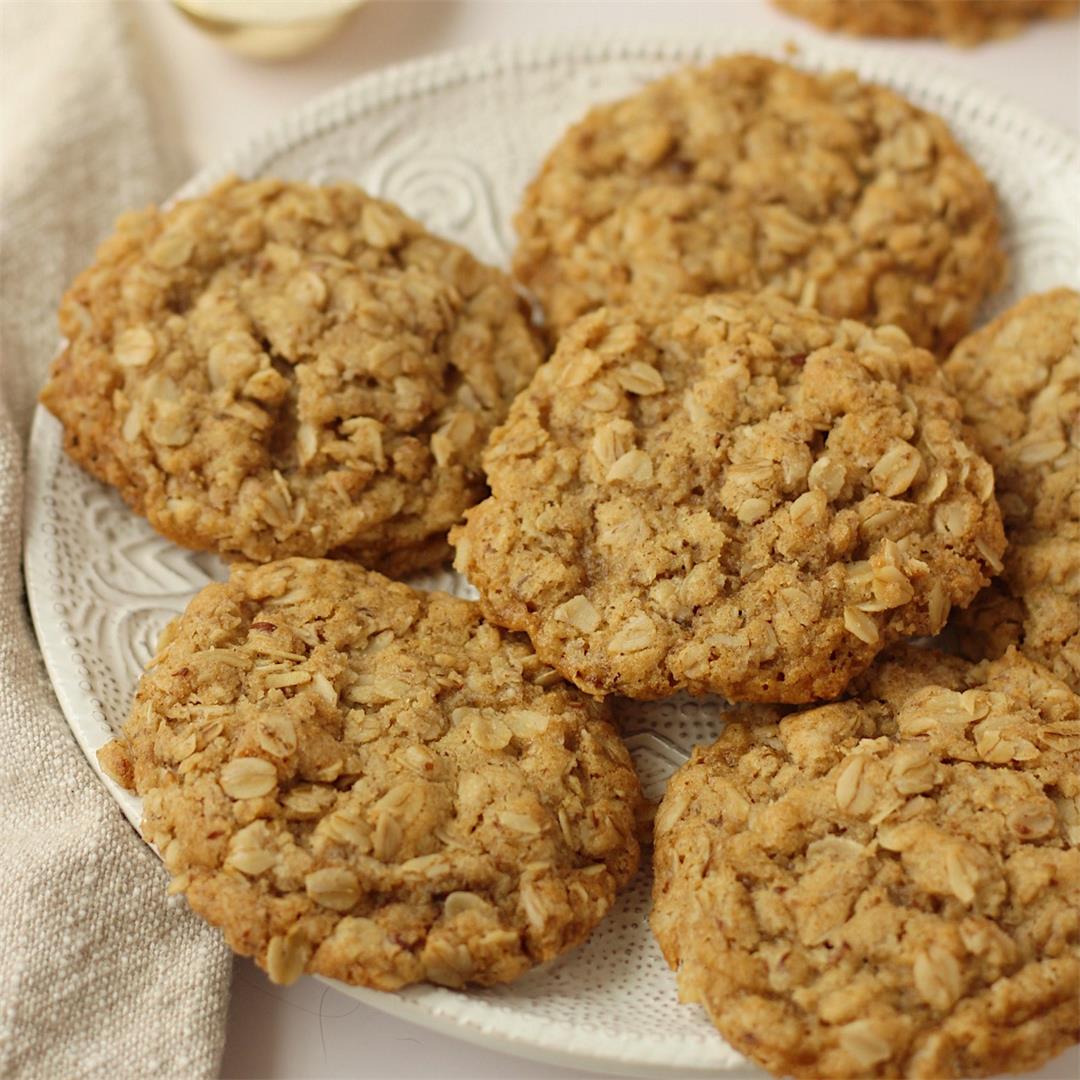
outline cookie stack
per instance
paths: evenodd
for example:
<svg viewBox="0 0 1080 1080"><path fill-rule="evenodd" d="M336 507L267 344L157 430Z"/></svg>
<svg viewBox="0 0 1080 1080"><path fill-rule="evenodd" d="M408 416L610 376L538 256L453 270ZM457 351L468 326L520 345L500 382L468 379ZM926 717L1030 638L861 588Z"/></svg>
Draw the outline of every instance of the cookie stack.
<svg viewBox="0 0 1080 1080"><path fill-rule="evenodd" d="M821 76L743 55L677 74L591 113L560 140L523 196L514 271L546 316L535 330L510 279L355 187L229 180L201 199L125 218L63 302L64 349L42 398L64 423L69 452L171 538L233 559L229 583L208 586L168 630L139 688L123 737L102 753L109 772L144 796L145 828L190 904L283 983L308 970L387 990L425 979L450 986L504 982L582 942L636 871L646 804L615 724L621 700L719 693L731 703L722 737L677 772L655 816L655 932L686 1000L701 1004L733 1045L775 1072L812 1076L947 1076L1036 1067L1080 1031L1080 296L1065 289L1031 299L967 338L977 308L1005 272L994 191L940 120L847 73ZM450 549L480 601L423 593L388 578L442 563ZM947 630L959 656L905 643Z"/></svg>

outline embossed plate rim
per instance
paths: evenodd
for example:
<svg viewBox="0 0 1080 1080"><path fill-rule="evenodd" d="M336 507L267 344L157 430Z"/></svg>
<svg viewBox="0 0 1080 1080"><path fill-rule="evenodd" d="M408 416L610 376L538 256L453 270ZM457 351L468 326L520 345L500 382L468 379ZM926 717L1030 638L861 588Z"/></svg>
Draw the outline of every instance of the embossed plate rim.
<svg viewBox="0 0 1080 1080"><path fill-rule="evenodd" d="M995 94L945 73L924 74L909 58L879 47L817 42L802 45L794 58L786 54L787 35L601 35L475 47L395 66L351 81L303 106L202 169L173 198L194 194L232 170L255 175L272 166L276 158L380 109L402 104L456 85L483 86L486 81L508 73L572 65L630 64L636 61L674 65L750 49L818 71L844 67L918 97L922 105L934 109L950 102L953 113L996 133L1020 140L1060 170L1074 170L1080 162L1080 142L1053 124ZM751 1068L720 1039L680 1046L646 1031L635 1039L574 1030L572 1023L511 1014L500 1003L432 987L414 987L395 995L332 984L373 1006L436 1030L503 1051L584 1068L670 1076ZM26 489L25 565L30 606L48 671L73 734L91 764L136 828L141 802L103 774L95 753L112 735L105 717L95 715L91 677L65 625L65 610L53 583L58 579L48 483L62 463L60 424L39 407L33 423Z"/></svg>

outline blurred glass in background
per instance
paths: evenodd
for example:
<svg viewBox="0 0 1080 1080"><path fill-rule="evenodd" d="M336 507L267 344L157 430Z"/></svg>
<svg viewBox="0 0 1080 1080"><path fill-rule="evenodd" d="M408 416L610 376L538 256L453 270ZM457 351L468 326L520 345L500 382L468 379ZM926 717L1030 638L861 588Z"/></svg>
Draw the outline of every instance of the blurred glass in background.
<svg viewBox="0 0 1080 1080"><path fill-rule="evenodd" d="M367 0L171 0L174 6L194 25L236 53L257 60L287 60L314 49L340 30L351 16Z"/></svg>

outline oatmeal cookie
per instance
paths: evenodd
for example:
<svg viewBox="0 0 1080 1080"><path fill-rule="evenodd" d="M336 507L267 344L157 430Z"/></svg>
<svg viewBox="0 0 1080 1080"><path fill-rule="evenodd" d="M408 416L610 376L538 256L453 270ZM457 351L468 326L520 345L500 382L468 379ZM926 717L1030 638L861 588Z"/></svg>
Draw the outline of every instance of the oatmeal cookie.
<svg viewBox="0 0 1080 1080"><path fill-rule="evenodd" d="M1080 698L1043 668L1015 652L974 667L954 658L901 646L857 681L852 699L792 713L778 722L764 710L744 709L712 747L698 749L671 781L656 818L653 930L677 976L681 1000L702 1004L731 1044L775 1073L800 1077L966 1077L1035 1069L1080 1037Z"/></svg>
<svg viewBox="0 0 1080 1080"><path fill-rule="evenodd" d="M959 45L973 45L992 39L1015 35L1028 22L1041 17L1064 18L1075 14L1078 8L1077 0L772 0L777 7L808 20L826 30L861 36L906 37L937 37Z"/></svg>
<svg viewBox="0 0 1080 1080"><path fill-rule="evenodd" d="M560 140L527 190L516 221L520 241L513 264L517 276L538 296L556 332L584 312L605 304L634 303L657 294L767 288L830 315L900 326L919 344L942 352L964 334L982 297L997 287L1005 271L996 199L990 184L937 117L921 111L888 89L862 83L849 71L819 77L764 58L745 55L721 59L706 68L683 70L622 101L597 107Z"/></svg>
<svg viewBox="0 0 1080 1080"><path fill-rule="evenodd" d="M898 329L835 321L770 295L668 298L651 310L602 309L577 321L494 435L484 458L493 495L466 514L466 524L452 532L457 567L478 587L486 615L499 625L528 632L540 657L588 692L652 699L683 689L741 700L803 702L836 696L892 639L939 632L952 605L966 605L1000 563L1004 540L990 466L964 441L959 410L933 357Z"/></svg>
<svg viewBox="0 0 1080 1080"><path fill-rule="evenodd" d="M231 178L206 195L172 207L125 215L62 301L59 321L68 341L41 399L64 424L66 451L93 475L117 487L125 500L163 534L182 545L260 560L289 555L344 555L397 574L439 561L447 555L445 531L485 490L478 457L489 434L543 357L508 277L480 263L461 247L431 235L395 207L346 184L321 187L277 180L242 182Z"/></svg>
<svg viewBox="0 0 1080 1080"><path fill-rule="evenodd" d="M999 655L1012 643L1080 691L1080 293L1066 288L1027 298L957 346L945 366L981 449L995 469L997 494L1009 542L1003 574L956 621L960 646L974 659Z"/></svg>
<svg viewBox="0 0 1080 1080"><path fill-rule="evenodd" d="M483 622L477 604L438 593L421 593L348 562L292 559L259 566L235 567L229 583L207 586L171 626L139 687L123 739L102 756L105 767L144 796L144 835L160 849L176 890L242 954L253 955L274 981L288 983L306 970L385 990L424 980L451 986L505 982L583 941L639 864L635 827L642 794L627 752L600 705L557 679L522 639Z"/></svg>

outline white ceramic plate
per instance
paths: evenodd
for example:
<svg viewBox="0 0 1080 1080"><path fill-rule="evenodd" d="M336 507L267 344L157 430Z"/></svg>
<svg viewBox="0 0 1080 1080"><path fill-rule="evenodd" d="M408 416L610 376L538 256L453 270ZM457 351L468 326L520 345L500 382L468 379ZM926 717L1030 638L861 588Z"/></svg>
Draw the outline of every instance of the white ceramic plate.
<svg viewBox="0 0 1080 1080"><path fill-rule="evenodd" d="M681 64L746 48L783 58L780 40L600 39L465 52L398 67L353 82L296 113L196 176L178 195L198 193L229 171L323 181L344 177L402 205L436 231L462 242L487 261L506 264L512 244L510 219L522 189L557 136L592 103L622 95ZM182 550L159 537L110 490L92 480L62 455L59 424L39 409L32 434L27 499L26 569L30 601L45 660L73 732L96 769L95 752L121 724L140 671L161 628L209 578L222 576L218 559ZM671 1076L749 1070L748 1064L719 1037L699 1008L678 1005L673 979L647 929L650 882L644 872L583 948L509 986L461 993L423 985L392 995L334 985L372 1005L447 1033L513 1053L612 1072ZM1080 149L1073 139L1014 106L943 75L922 71L891 53L816 44L801 51L796 62L815 71L851 66L863 76L892 86L944 118L993 180L1003 200L1012 269L1010 287L995 300L995 309L1026 293L1065 283L1080 284L1080 224L1075 201ZM694 743L717 735L715 703L680 700L631 707L623 718L646 787L654 796ZM138 824L139 801L102 777L129 818ZM427 582L462 593L467 585L449 573Z"/></svg>

